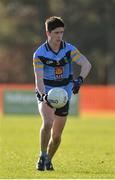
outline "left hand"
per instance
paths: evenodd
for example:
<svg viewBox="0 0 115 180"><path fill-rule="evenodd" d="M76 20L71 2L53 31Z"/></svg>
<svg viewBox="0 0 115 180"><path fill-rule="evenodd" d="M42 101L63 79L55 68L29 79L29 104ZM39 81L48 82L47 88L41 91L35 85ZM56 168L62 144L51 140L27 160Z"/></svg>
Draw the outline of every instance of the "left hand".
<svg viewBox="0 0 115 180"><path fill-rule="evenodd" d="M83 83L83 77L79 76L78 77L77 79L73 81L73 88L72 89L74 94L77 94L79 91L80 87Z"/></svg>

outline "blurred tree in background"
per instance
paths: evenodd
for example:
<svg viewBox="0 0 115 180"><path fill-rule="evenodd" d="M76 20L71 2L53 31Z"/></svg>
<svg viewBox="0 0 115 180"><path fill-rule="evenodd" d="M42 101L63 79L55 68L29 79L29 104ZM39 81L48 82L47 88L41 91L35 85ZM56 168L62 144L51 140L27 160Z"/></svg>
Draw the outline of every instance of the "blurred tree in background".
<svg viewBox="0 0 115 180"><path fill-rule="evenodd" d="M115 84L115 47L114 43L115 35L115 19L114 21L115 13L115 0L61 0L0 0L0 20L1 24L0 33L0 83L34 83L34 77L32 63L32 57L33 53L40 44L45 41L45 33L44 22L47 17L54 15L60 16L64 19L66 26L64 39L73 44L89 59L92 65L92 70L89 77L87 78L86 83L91 84Z"/></svg>

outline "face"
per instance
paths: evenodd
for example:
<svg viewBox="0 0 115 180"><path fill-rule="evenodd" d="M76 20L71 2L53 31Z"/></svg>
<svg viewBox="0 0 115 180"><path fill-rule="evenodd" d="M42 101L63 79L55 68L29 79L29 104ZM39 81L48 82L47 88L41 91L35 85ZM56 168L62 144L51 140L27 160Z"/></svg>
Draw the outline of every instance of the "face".
<svg viewBox="0 0 115 180"><path fill-rule="evenodd" d="M62 40L64 32L64 28L62 27L58 27L60 28L57 28L53 30L50 32L47 31L46 33L48 38L48 41L52 41L54 43L60 43Z"/></svg>

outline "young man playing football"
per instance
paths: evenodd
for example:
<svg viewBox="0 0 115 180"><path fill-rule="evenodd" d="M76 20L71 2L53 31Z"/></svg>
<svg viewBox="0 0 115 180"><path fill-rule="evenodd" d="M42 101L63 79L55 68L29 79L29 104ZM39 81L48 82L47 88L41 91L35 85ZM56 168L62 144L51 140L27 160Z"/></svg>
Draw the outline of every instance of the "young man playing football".
<svg viewBox="0 0 115 180"><path fill-rule="evenodd" d="M40 156L37 162L36 166L37 170L43 171L46 170L54 170L52 163L52 159L59 146L61 141L61 137L67 118L69 108L69 104L72 93L76 94L79 90L81 85L91 69L91 65L85 56L80 53L77 48L67 42L63 41L64 27L64 21L59 17L54 16L47 19L45 23L46 33L47 37L47 41L38 48L35 52L33 58L33 63L35 76L36 94L38 102L39 113L40 113L42 120L42 125L40 131ZM50 104L47 100L48 91L55 87L60 87L66 90L68 94L69 100L65 106L61 108L57 109L52 108ZM81 71L77 79L73 80L73 75L72 64L75 63L81 66Z"/></svg>

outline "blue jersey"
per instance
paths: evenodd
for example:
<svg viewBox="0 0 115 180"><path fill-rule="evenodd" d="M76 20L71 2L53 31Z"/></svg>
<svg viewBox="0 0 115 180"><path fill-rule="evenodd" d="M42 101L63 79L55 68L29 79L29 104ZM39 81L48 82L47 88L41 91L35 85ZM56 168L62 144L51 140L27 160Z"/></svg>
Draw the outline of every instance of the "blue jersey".
<svg viewBox="0 0 115 180"><path fill-rule="evenodd" d="M46 90L46 94L52 87L60 86L65 89L68 92L69 98L71 97L72 81L73 72L72 63L77 61L81 58L82 54L79 52L77 48L70 44L66 42L62 41L59 51L57 53L52 51L48 43L46 42L39 47L35 52L33 56L33 64L35 71L43 71L44 73L44 82Z"/></svg>

